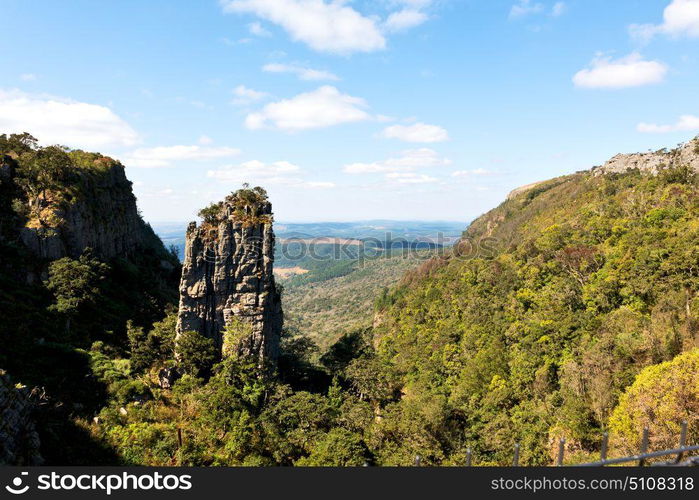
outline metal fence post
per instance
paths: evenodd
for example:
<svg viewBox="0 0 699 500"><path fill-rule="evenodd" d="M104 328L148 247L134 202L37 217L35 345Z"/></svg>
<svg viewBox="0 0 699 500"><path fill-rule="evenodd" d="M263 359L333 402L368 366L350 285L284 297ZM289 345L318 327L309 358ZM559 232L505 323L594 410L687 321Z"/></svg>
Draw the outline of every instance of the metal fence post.
<svg viewBox="0 0 699 500"><path fill-rule="evenodd" d="M644 427L642 438L640 451L639 455L643 455L648 452L649 436L649 429ZM643 467L645 464L645 459L640 457L638 465Z"/></svg>
<svg viewBox="0 0 699 500"><path fill-rule="evenodd" d="M469 467L473 466L472 465L472 450L469 446L469 448L467 448L466 462L466 466Z"/></svg>
<svg viewBox="0 0 699 500"><path fill-rule="evenodd" d="M680 435L679 448L682 449L686 446L687 433L688 423L687 421L683 421L681 425L681 431ZM677 463L681 462L683 456L683 452L679 452L675 461Z"/></svg>
<svg viewBox="0 0 699 500"><path fill-rule="evenodd" d="M557 461L557 466L562 466L564 461L565 445L566 441L565 438L561 438L559 442L558 456Z"/></svg>
<svg viewBox="0 0 699 500"><path fill-rule="evenodd" d="M607 459L609 437L609 434L606 432L604 433L603 434L603 438L602 442L600 455L602 463L603 461L604 463Z"/></svg>
<svg viewBox="0 0 699 500"><path fill-rule="evenodd" d="M514 454L513 465L514 467L518 467L519 465L520 445L519 443L516 443L514 447Z"/></svg>
<svg viewBox="0 0 699 500"><path fill-rule="evenodd" d="M421 465L422 457L419 455L417 455L416 454L414 463L415 467L420 467Z"/></svg>

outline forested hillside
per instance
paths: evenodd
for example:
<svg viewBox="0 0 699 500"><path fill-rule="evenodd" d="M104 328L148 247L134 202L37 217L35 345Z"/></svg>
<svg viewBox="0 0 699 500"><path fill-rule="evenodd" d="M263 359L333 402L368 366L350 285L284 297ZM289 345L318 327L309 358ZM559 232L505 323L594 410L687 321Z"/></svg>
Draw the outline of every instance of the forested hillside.
<svg viewBox="0 0 699 500"><path fill-rule="evenodd" d="M36 389L33 393L40 412L35 413L42 445L41 454L48 463L73 463L84 460L110 464L115 460L113 452L91 439L78 422L90 421L106 401L106 387L94 375L91 363L97 348L116 354L128 352L127 323L148 328L165 316L166 308L176 305L180 263L166 249L138 213L134 196L121 164L103 155L54 146L40 147L31 135L0 135L0 369L6 370L14 382Z"/></svg>
<svg viewBox="0 0 699 500"><path fill-rule="evenodd" d="M695 171L681 164L659 169L658 175L634 170L623 173L584 172L548 181L518 194L472 224L465 236L471 243L490 237L499 250L492 260L455 256L435 262L410 275L392 292L380 314L382 323L374 332L376 362L402 397L375 401L384 409L381 428L392 430L384 435L380 454L389 462L405 462L416 452L435 464L454 459L468 443L482 462L505 463L514 441L521 442L524 463L541 464L551 461L554 440L565 437L572 456L582 461L595 451L602 430L609 430L616 445L628 449L628 442L637 440L643 426L651 427L652 442L666 444L676 438L681 420L688 418L693 439L699 438L699 387L695 368L699 325L699 183ZM628 395L617 408L622 395L645 367L671 360L683 352L692 353L676 359L673 369L688 374L684 384L665 384L662 370L644 372L644 385L663 387L663 393L645 398Z"/></svg>

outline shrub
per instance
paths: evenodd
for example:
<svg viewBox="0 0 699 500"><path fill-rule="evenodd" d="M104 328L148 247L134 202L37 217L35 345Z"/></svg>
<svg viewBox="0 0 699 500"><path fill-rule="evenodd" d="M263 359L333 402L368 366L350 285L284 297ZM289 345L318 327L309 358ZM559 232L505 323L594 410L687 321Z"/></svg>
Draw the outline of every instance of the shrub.
<svg viewBox="0 0 699 500"><path fill-rule="evenodd" d="M652 444L654 449L673 448L677 443L681 422L685 419L688 423L688 442L697 442L699 438L699 347L678 356L671 361L647 367L639 373L634 382L622 396L609 421L610 431L616 439L617 446L622 453L633 453L637 451L641 434L644 428L649 428Z"/></svg>
<svg viewBox="0 0 699 500"><path fill-rule="evenodd" d="M205 337L197 332L192 331L182 332L176 342L176 348L180 367L184 373L197 377L204 378L208 378L215 363L217 362L219 355L213 340Z"/></svg>

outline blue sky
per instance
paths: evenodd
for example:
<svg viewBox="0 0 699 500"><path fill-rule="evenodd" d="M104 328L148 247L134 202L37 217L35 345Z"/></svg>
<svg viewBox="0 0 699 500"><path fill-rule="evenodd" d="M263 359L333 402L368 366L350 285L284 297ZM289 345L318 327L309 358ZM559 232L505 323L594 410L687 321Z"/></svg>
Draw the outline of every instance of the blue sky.
<svg viewBox="0 0 699 500"><path fill-rule="evenodd" d="M103 152L124 161L145 218L151 222L192 220L199 208L222 197L245 181L268 188L279 221L330 221L372 219L469 220L497 205L510 190L520 185L592 167L616 154L672 146L699 134L699 0L385 0L363 1L297 0L134 0L106 1L0 0L3 35L0 41L0 132L31 131L43 142Z"/></svg>

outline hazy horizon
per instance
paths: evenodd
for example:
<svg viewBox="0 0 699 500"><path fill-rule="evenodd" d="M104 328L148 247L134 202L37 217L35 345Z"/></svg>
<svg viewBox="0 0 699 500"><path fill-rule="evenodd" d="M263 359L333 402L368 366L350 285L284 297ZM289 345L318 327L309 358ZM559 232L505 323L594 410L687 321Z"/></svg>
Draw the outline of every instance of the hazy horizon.
<svg viewBox="0 0 699 500"><path fill-rule="evenodd" d="M266 187L278 218L291 221L351 221L381 218L396 220L470 220L495 207L516 187L601 165L615 154L670 147L699 133L699 111L694 104L699 68L697 53L699 2L683 0L497 0L489 2L446 0L396 0L337 2L314 0L314 16L308 16L305 0L215 0L167 3L126 0L120 2L4 0L0 9L7 20L0 50L6 70L0 76L0 133L29 131L41 141L101 152L123 161L146 221L193 220L198 210L247 183Z"/></svg>

